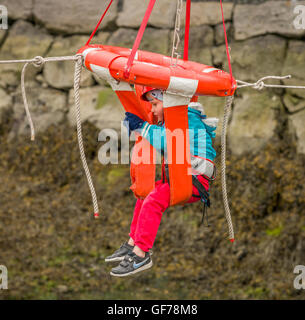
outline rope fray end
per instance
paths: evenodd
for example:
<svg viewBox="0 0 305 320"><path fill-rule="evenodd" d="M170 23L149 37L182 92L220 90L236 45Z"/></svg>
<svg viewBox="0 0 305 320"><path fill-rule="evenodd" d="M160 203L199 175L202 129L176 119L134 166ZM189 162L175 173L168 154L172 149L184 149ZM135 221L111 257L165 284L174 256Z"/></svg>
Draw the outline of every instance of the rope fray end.
<svg viewBox="0 0 305 320"><path fill-rule="evenodd" d="M97 212L98 213L94 213L94 218L97 219L99 218L99 213Z"/></svg>
<svg viewBox="0 0 305 320"><path fill-rule="evenodd" d="M229 239L231 243L234 243L235 239L233 238L231 239Z"/></svg>

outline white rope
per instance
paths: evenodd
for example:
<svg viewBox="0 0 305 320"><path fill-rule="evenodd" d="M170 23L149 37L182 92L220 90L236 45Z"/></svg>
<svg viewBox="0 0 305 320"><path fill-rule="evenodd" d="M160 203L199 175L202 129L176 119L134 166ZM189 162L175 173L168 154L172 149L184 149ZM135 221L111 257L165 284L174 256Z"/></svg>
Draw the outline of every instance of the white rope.
<svg viewBox="0 0 305 320"><path fill-rule="evenodd" d="M80 97L79 93L82 65L82 55L79 54L74 56L50 57L45 58L38 56L33 59L13 60L0 60L0 64L25 63L22 70L21 77L21 88L24 105L27 117L30 125L31 131L31 141L35 140L35 132L34 127L29 108L26 95L25 84L25 77L26 69L29 64L33 64L36 68L42 66L45 62L56 61L75 61L74 89L75 103L75 107L77 130L77 134L80 153L82 163L86 176L91 193L94 210L94 217L98 219L99 211L96 194L89 169L87 163L85 155L82 136L82 132L80 110Z"/></svg>
<svg viewBox="0 0 305 320"><path fill-rule="evenodd" d="M29 122L31 133L31 141L34 141L35 139L35 131L33 123L29 109L26 95L25 84L25 75L26 69L29 64L29 62L26 62L23 67L21 75L21 86L22 96L26 113Z"/></svg>
<svg viewBox="0 0 305 320"><path fill-rule="evenodd" d="M239 80L237 80L235 81L241 85L236 86L238 87L236 88L251 87L255 89L260 90L261 90L265 87L270 88L281 88L300 89L305 89L305 86L298 86L284 85L266 84L265 85L264 80L271 79L281 80L286 79L290 79L291 77L291 75L286 75L288 76L267 76L260 79L256 82L255 83L251 83Z"/></svg>
<svg viewBox="0 0 305 320"><path fill-rule="evenodd" d="M75 63L74 86L75 107L75 111L77 128L77 132L80 154L83 166L87 179L91 194L94 210L94 218L98 218L99 214L99 210L97 200L95 189L92 180L90 172L88 167L84 150L82 135L81 119L80 110L80 96L79 92L81 75L82 65L82 56L78 56L78 58Z"/></svg>
<svg viewBox="0 0 305 320"><path fill-rule="evenodd" d="M46 62L63 61L69 61L74 60L75 62L78 58L78 55L75 55L73 56L52 57L48 57L44 58L40 56L36 56L35 58L31 59L10 60L0 60L0 64L4 64L23 63L32 63L34 66L39 67Z"/></svg>
<svg viewBox="0 0 305 320"><path fill-rule="evenodd" d="M36 57L32 59L10 60L0 60L0 64L25 63L22 70L21 77L21 86L22 96L26 113L29 122L31 133L31 141L35 141L35 131L28 104L26 95L25 84L25 76L26 70L29 64L31 64L38 68L45 64L45 62L66 61L75 61L79 58L78 57L77 55L73 56L53 57L48 57L44 58L40 56L36 56Z"/></svg>
<svg viewBox="0 0 305 320"><path fill-rule="evenodd" d="M226 183L226 135L229 117L230 116L231 108L234 98L234 96L230 96L226 98L226 101L224 109L224 114L222 130L221 139L221 176L222 190L224 206L226 219L227 221L229 232L229 238L233 243L234 239L234 233L232 221L228 201Z"/></svg>

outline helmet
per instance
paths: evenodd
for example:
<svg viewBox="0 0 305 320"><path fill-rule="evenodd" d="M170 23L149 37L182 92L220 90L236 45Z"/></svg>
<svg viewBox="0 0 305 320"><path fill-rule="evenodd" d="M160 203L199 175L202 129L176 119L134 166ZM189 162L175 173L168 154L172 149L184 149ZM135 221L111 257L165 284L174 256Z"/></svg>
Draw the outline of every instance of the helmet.
<svg viewBox="0 0 305 320"><path fill-rule="evenodd" d="M163 92L162 90L147 86L144 86L142 92L142 94L140 98L145 101L148 102L150 101L147 96L147 93L150 92L151 92L152 96L161 101L163 101Z"/></svg>
<svg viewBox="0 0 305 320"><path fill-rule="evenodd" d="M146 98L146 93L147 93L152 90L154 90L154 88L152 87L146 86L142 86L142 90L140 98L145 101L147 102L148 100Z"/></svg>

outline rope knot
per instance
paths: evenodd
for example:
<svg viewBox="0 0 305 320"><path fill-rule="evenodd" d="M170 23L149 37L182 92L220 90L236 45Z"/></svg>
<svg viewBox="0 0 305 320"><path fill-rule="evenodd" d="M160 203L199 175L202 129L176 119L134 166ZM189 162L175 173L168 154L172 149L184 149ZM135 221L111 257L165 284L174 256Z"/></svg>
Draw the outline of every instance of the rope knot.
<svg viewBox="0 0 305 320"><path fill-rule="evenodd" d="M265 85L263 81L261 80L257 81L254 85L254 88L260 90L262 90L263 89Z"/></svg>
<svg viewBox="0 0 305 320"><path fill-rule="evenodd" d="M40 56L36 56L33 60L33 62L32 62L34 66L38 68L39 67L44 65L45 64L45 60L44 58Z"/></svg>

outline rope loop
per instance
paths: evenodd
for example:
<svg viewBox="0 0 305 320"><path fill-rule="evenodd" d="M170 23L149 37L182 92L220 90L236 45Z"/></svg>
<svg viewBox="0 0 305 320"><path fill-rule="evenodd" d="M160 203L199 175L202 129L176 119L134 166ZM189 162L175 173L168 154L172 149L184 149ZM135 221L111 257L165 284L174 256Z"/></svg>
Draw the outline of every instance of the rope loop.
<svg viewBox="0 0 305 320"><path fill-rule="evenodd" d="M255 88L253 89L262 90L264 88L265 84L263 81L260 80L256 82L253 87Z"/></svg>
<svg viewBox="0 0 305 320"><path fill-rule="evenodd" d="M44 58L40 56L36 56L33 60L32 64L36 67L38 68L39 67L43 66L45 63L46 62Z"/></svg>
<svg viewBox="0 0 305 320"><path fill-rule="evenodd" d="M81 61L82 65L83 63L84 58L83 55L80 53L79 53L75 55L75 60L77 61Z"/></svg>
<svg viewBox="0 0 305 320"><path fill-rule="evenodd" d="M291 75L287 75L285 76L266 76L260 79L254 83L252 83L240 80L236 80L236 81L238 84L237 88L251 87L254 89L261 90L264 88L278 88L297 89L305 89L305 86L282 85L272 84L265 84L263 80L273 79L276 80L280 80L291 79Z"/></svg>

